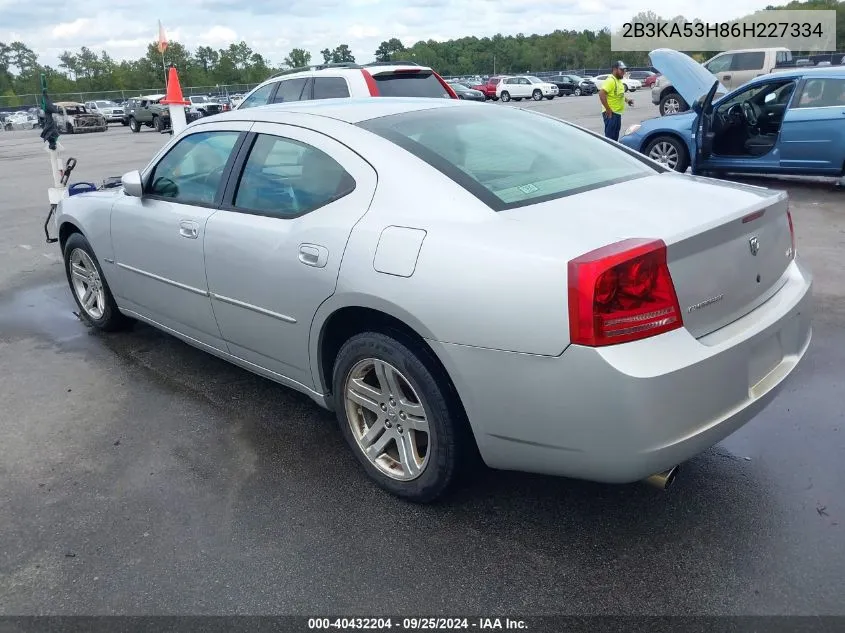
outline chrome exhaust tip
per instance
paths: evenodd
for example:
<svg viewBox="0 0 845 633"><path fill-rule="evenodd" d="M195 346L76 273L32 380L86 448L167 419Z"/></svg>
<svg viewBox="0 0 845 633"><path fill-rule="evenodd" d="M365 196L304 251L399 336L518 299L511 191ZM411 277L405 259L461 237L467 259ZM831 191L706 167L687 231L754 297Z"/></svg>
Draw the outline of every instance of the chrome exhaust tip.
<svg viewBox="0 0 845 633"><path fill-rule="evenodd" d="M653 474L646 478L644 482L652 486L666 491L673 483L677 474L678 468L677 465L665 471Z"/></svg>

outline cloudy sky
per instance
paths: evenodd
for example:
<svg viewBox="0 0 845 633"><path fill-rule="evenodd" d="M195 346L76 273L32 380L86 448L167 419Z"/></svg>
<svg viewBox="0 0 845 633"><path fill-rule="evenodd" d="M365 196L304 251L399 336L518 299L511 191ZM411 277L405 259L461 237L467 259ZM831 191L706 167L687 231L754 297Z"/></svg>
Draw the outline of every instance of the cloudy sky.
<svg viewBox="0 0 845 633"><path fill-rule="evenodd" d="M371 61L379 42L397 36L408 46L421 39L443 40L467 35L488 36L497 33L546 33L558 29L600 28L623 22L625 18L647 8L667 18L680 14L712 21L736 18L766 6L772 0L732 0L731 4L690 0L181 0L169 3L139 0L0 0L0 41L23 41L38 53L41 63L55 65L62 50L75 50L84 45L98 51L105 49L116 59L140 57L148 43L157 38L157 18L163 22L169 38L186 44L191 50L202 44L217 48L242 39L276 66L293 47L311 50L314 59L320 59L319 50L348 43L358 61Z"/></svg>

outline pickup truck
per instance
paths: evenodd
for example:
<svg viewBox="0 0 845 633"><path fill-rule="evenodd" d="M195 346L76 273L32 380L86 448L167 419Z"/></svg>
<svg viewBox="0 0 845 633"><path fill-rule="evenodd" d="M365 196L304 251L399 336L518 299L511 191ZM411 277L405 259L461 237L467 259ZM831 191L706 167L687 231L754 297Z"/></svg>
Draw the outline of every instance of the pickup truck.
<svg viewBox="0 0 845 633"><path fill-rule="evenodd" d="M809 66L845 65L845 53L840 52L810 55L798 58L793 56L788 48L779 47L775 48L747 49L726 51L718 54L701 64L714 75L728 91L732 90L759 76L769 73ZM659 76L652 89L652 102L659 107L661 116L687 110L689 106L665 76Z"/></svg>
<svg viewBox="0 0 845 633"><path fill-rule="evenodd" d="M128 125L133 133L140 132L142 126L150 127L159 132L164 132L170 129L170 118L169 107L159 102L166 97L163 93L132 98L128 100L124 109L124 125ZM186 119L188 123L201 118L201 114L188 107L185 107Z"/></svg>

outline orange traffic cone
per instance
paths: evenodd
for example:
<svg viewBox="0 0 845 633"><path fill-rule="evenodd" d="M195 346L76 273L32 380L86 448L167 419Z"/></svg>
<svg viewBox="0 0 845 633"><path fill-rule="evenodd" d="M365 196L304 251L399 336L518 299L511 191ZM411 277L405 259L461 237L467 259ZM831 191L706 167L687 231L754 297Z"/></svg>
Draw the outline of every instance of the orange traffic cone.
<svg viewBox="0 0 845 633"><path fill-rule="evenodd" d="M171 66L169 70L169 75L165 99L161 100L160 104L167 105L190 105L190 102L184 99L176 68L175 66Z"/></svg>

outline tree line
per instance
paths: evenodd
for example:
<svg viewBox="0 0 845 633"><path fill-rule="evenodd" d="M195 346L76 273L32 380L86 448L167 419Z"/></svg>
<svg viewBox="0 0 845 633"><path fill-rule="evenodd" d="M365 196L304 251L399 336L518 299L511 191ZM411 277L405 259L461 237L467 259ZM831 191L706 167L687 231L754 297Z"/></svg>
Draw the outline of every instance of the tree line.
<svg viewBox="0 0 845 633"><path fill-rule="evenodd" d="M377 61L411 61L432 67L445 76L534 72L553 70L608 67L613 60L621 57L629 66L649 66L646 52L611 52L609 30L560 30L546 34L495 35L491 37L466 37L445 41L419 41L408 48L396 37L382 42L373 53ZM46 75L50 92L55 94L79 92L93 93L117 90L134 91L164 86L163 60L155 42L150 43L144 56L138 59L116 61L106 51L96 52L87 47L61 53L57 68L39 63L37 54L23 42L15 41L7 45L0 41L0 98L0 105L22 105L15 102L16 96L40 93L40 74ZM320 51L321 59L313 60L310 52L295 47L280 64L273 64L243 41L219 49L201 45L192 52L178 42L171 42L164 53L164 64L177 66L182 86L207 86L260 83L276 71L318 63L356 62L356 58L348 43ZM833 0L810 0L803 2L794 1L776 8L791 9L831 8L837 11L837 35L840 46L845 45L845 2ZM655 19L654 13L634 15L633 21ZM710 54L703 51L698 57L704 58Z"/></svg>

